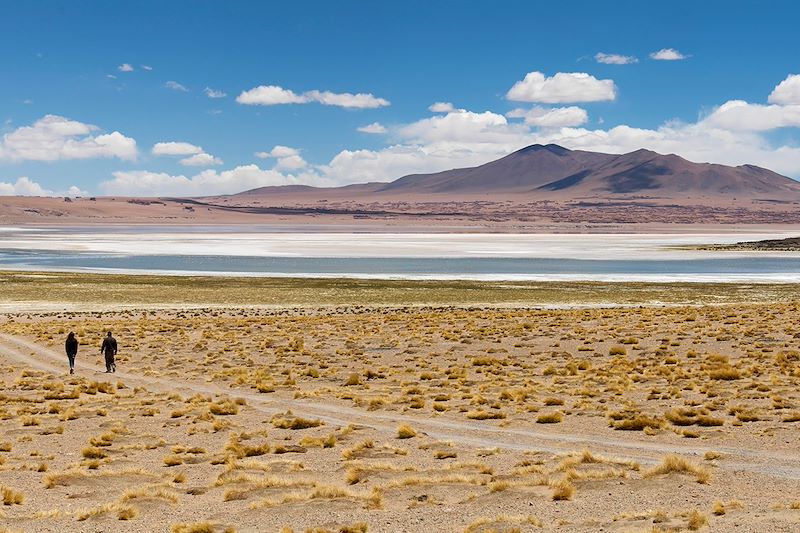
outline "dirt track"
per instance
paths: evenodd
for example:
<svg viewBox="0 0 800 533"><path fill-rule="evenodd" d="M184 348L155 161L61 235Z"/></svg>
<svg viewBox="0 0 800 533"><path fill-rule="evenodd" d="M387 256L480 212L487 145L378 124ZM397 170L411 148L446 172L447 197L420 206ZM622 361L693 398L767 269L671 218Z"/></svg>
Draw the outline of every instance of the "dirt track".
<svg viewBox="0 0 800 533"><path fill-rule="evenodd" d="M452 419L415 417L399 413L384 414L338 405L256 394L195 381L180 381L140 375L126 370L120 370L113 376L127 384L145 386L154 391L176 391L210 394L223 394L246 399L250 406L270 416L290 409L297 415L318 418L330 424L346 425L351 422L366 426L388 435L394 435L398 424L409 424L433 438L475 448L496 448L521 451L566 452L589 446L608 455L654 465L664 454L671 453L701 457L708 451L723 452L727 458L718 467L733 471L746 471L761 474L778 479L800 480L800 457L791 454L743 448L664 445L656 442L649 442L631 434L626 434L626 438L610 438L604 435L567 433L492 427L482 427ZM8 361L59 374L64 373L65 361L61 354L23 338L0 333L0 356ZM77 363L79 373L88 370L97 373L105 372L100 366L85 363L85 352Z"/></svg>

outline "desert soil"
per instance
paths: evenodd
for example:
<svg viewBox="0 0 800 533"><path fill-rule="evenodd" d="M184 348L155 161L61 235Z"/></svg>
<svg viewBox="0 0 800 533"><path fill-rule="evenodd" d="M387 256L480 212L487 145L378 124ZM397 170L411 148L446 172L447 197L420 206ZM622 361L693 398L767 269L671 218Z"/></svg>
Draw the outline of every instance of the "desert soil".
<svg viewBox="0 0 800 533"><path fill-rule="evenodd" d="M0 483L3 487L2 526L12 531L537 531L796 531L800 525L800 331L796 321L798 304L787 302L568 309L397 306L156 308L11 312L0 315L0 429ZM120 343L117 374L103 374L98 340L111 328ZM72 330L81 341L76 375L67 374L62 340Z"/></svg>

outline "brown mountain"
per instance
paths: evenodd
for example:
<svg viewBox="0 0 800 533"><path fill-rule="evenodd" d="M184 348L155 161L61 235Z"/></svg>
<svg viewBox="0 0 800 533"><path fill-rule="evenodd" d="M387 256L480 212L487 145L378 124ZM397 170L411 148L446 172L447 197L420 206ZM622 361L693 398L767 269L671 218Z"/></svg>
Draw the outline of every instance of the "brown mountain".
<svg viewBox="0 0 800 533"><path fill-rule="evenodd" d="M376 201L390 197L468 197L494 195L530 200L541 199L562 200L645 197L663 200L683 198L731 199L736 198L794 200L800 199L800 183L766 169L750 165L732 166L691 162L673 154L665 155L642 149L626 154L619 155L567 149L554 144L542 145L537 144L522 149L502 158L476 167L455 169L437 173L407 175L389 183L370 183L330 189L319 189L311 187L270 187L247 191L236 196L260 196L269 197L290 195L341 198L347 196L363 200L366 196Z"/></svg>
<svg viewBox="0 0 800 533"><path fill-rule="evenodd" d="M763 168L747 165L733 167L722 165L692 163L676 155L664 155L642 149L626 154L618 155L572 150L553 144L529 146L500 159L477 167L453 170L432 174L422 174L405 176L381 188L376 192L441 193L473 193L510 192L545 197L575 197L621 195L642 195L666 197L701 195L708 196L780 196L786 194L800 194L800 183Z"/></svg>

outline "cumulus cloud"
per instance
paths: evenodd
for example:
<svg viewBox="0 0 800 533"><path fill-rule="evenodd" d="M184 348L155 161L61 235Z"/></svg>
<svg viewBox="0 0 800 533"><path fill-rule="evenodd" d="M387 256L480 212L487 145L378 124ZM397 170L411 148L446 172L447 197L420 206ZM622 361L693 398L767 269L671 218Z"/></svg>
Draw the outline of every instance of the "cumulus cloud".
<svg viewBox="0 0 800 533"><path fill-rule="evenodd" d="M318 103L325 105L359 109L383 107L390 105L389 101L375 96L370 93L360 93L356 94L346 93L335 93L328 91L311 90L298 94L291 90L273 85L266 86L262 85L243 92L235 99L238 103L248 105L272 105Z"/></svg>
<svg viewBox="0 0 800 533"><path fill-rule="evenodd" d="M387 132L387 128L377 122L373 122L373 123L363 126L357 128L357 131L364 133L373 134L382 134Z"/></svg>
<svg viewBox="0 0 800 533"><path fill-rule="evenodd" d="M287 157L295 155L299 155L299 150L286 146L280 145L276 145L271 151L267 151L257 152L255 155L260 158L265 159L270 158L274 158Z"/></svg>
<svg viewBox="0 0 800 533"><path fill-rule="evenodd" d="M525 123L529 125L545 128L576 126L582 125L588 121L588 113L584 109L574 106L555 108L547 108L536 106L530 109L515 109L505 115L510 118L523 118Z"/></svg>
<svg viewBox="0 0 800 533"><path fill-rule="evenodd" d="M773 104L788 105L800 105L800 75L793 74L789 76L779 84L777 85L768 98L768 102Z"/></svg>
<svg viewBox="0 0 800 533"><path fill-rule="evenodd" d="M188 88L181 84L175 81L168 81L165 83L165 87L179 92L188 92L189 90Z"/></svg>
<svg viewBox="0 0 800 533"><path fill-rule="evenodd" d="M650 58L655 60L670 61L683 60L688 58L688 56L683 54L677 50L672 48L664 48L650 54Z"/></svg>
<svg viewBox="0 0 800 533"><path fill-rule="evenodd" d="M202 153L204 151L201 147L185 142L178 142L171 141L167 142L160 142L155 144L152 149L152 153L155 155L190 155Z"/></svg>
<svg viewBox="0 0 800 533"><path fill-rule="evenodd" d="M437 113L448 113L454 111L455 109L452 103L448 102L436 102L427 108L432 112Z"/></svg>
<svg viewBox="0 0 800 533"><path fill-rule="evenodd" d="M100 188L105 194L114 195L145 196L204 196L235 193L259 187L298 184L332 185L315 174L303 175L286 174L275 170L265 170L255 165L244 165L227 171L205 170L191 177L139 170L113 172L113 179L100 183Z"/></svg>
<svg viewBox="0 0 800 533"><path fill-rule="evenodd" d="M213 89L209 87L204 88L204 92L206 96L213 99L222 98L226 97L228 95L224 91Z"/></svg>
<svg viewBox="0 0 800 533"><path fill-rule="evenodd" d="M134 71L134 67L131 64L127 63L123 63L117 67L118 71L123 72L130 72Z"/></svg>
<svg viewBox="0 0 800 533"><path fill-rule="evenodd" d="M213 166L220 165L224 162L220 158L213 156L207 153L201 152L179 160L179 164L186 166Z"/></svg>
<svg viewBox="0 0 800 533"><path fill-rule="evenodd" d="M599 52L595 56L595 60L599 63L607 64L622 65L637 63L638 62L638 58L634 56L628 56L617 54L610 54Z"/></svg>
<svg viewBox="0 0 800 533"><path fill-rule="evenodd" d="M135 159L137 154L136 141L116 131L106 134L94 134L100 129L96 126L54 115L46 115L30 126L24 126L5 134L0 141L0 159L17 160L52 161L70 159L117 158L129 160Z"/></svg>
<svg viewBox="0 0 800 533"><path fill-rule="evenodd" d="M307 163L296 148L278 145L255 156L275 160L275 166L267 171L253 164L224 171L208 170L191 177L141 171L114 173L114 179L103 184L105 192L117 194L203 195L229 193L267 185L302 184L328 186L371 181L389 181L408 174L433 172L482 164L529 145L555 143L567 148L612 153L624 153L644 148L667 154L674 153L696 162L711 162L731 165L754 164L800 179L800 147L777 143L774 138L763 133L779 127L798 125L797 105L757 104L732 100L723 104L695 122L668 121L655 128L639 128L628 125L620 125L609 129L585 127L586 111L575 106L516 109L504 116L491 111L478 112L461 109L434 111L432 115L392 128L394 144L375 150L360 149L340 151L326 164L316 165Z"/></svg>
<svg viewBox="0 0 800 533"><path fill-rule="evenodd" d="M297 170L307 167L308 163L299 155L299 150L287 146L277 145L270 151L256 152L255 156L264 159L272 158L276 159L275 169L286 170Z"/></svg>
<svg viewBox="0 0 800 533"><path fill-rule="evenodd" d="M4 182L0 181L0 196L81 196L87 193L73 184L67 191L59 192L55 192L51 190L43 188L40 184L24 176L17 179L15 183Z"/></svg>
<svg viewBox="0 0 800 533"><path fill-rule="evenodd" d="M179 160L180 164L186 166L211 166L223 164L222 160L205 152L202 147L186 142L180 142L170 141L168 142L160 142L155 144L152 149L153 155L166 156L190 156Z"/></svg>
<svg viewBox="0 0 800 533"><path fill-rule="evenodd" d="M524 79L515 83L506 95L507 100L526 102L553 103L567 103L590 102L614 100L616 96L616 88L612 79L600 80L586 73L558 73L551 77L545 76L542 72L535 71L527 74Z"/></svg>
<svg viewBox="0 0 800 533"><path fill-rule="evenodd" d="M800 105L766 105L754 104L739 100L734 100L723 103L704 119L705 124L729 130L742 130L763 131L786 127L800 127Z"/></svg>

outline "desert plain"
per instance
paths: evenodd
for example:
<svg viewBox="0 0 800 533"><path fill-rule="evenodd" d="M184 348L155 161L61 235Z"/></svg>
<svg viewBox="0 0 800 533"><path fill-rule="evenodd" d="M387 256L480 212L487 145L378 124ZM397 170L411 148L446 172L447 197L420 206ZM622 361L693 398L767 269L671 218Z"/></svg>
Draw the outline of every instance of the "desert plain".
<svg viewBox="0 0 800 533"><path fill-rule="evenodd" d="M421 281L249 279L8 272L1 275L0 356L0 531L375 531L631 531L796 531L800 524L800 364L799 287L789 284L689 284L426 282ZM105 374L98 343L107 330L113 331L120 345L117 373ZM81 341L75 375L68 375L62 342L71 330Z"/></svg>

